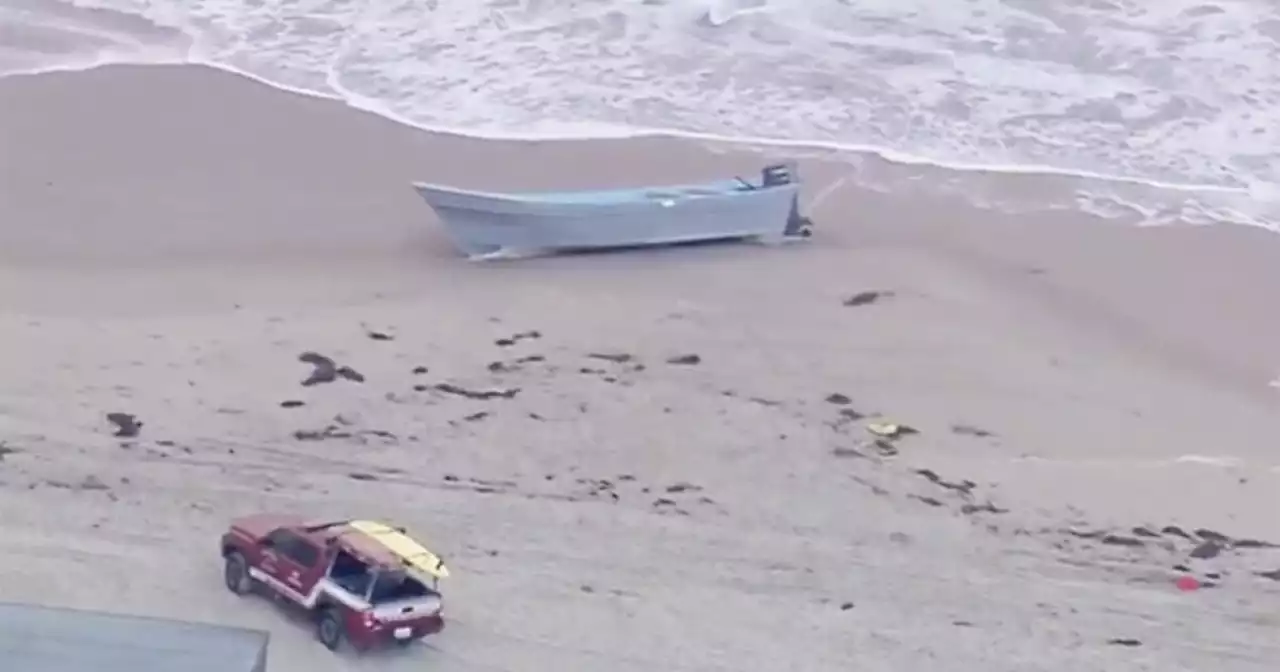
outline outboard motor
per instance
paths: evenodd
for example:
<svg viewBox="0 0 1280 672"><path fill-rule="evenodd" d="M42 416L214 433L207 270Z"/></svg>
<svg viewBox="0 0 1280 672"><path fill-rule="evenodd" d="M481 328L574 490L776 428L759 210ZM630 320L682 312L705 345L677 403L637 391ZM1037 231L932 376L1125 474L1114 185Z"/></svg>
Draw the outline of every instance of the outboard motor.
<svg viewBox="0 0 1280 672"><path fill-rule="evenodd" d="M761 183L763 188L786 185L795 182L795 163L783 163L767 166L762 169ZM798 193L792 200L791 209L782 235L789 237L808 237L812 235L812 220L799 214Z"/></svg>
<svg viewBox="0 0 1280 672"><path fill-rule="evenodd" d="M786 163L770 165L762 169L762 187L766 188L774 186L780 186L792 183L792 166Z"/></svg>

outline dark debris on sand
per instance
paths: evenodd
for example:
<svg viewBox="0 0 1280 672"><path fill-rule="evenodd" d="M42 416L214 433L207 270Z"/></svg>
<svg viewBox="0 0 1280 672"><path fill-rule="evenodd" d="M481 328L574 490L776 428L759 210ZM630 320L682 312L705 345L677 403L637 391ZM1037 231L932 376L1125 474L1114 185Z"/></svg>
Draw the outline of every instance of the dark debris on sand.
<svg viewBox="0 0 1280 672"><path fill-rule="evenodd" d="M1099 545L1123 549L1130 556L1158 553L1181 554L1187 561L1173 566L1177 572L1190 573L1193 562L1213 559L1230 552L1280 548L1280 544L1253 538L1237 538L1209 528L1183 528L1176 525L1155 526L1142 525L1124 529L1041 529L1038 534L1063 535L1091 541ZM954 511L982 522L989 530L998 531L984 514L1008 514L1009 510L977 496L978 485L969 479L947 480L931 468L914 468L910 472L953 494L949 497L897 492L902 496L934 508ZM899 438L919 432L914 427L881 421L865 427L875 438L857 443L832 446L829 453L838 458L859 458L883 465L882 459L898 455ZM997 436L994 432L970 424L953 424L950 428L953 434L985 438ZM837 406L842 414L853 400L847 395L836 392L823 397L824 402ZM1203 587L1215 587L1225 573L1205 572L1201 581ZM1280 582L1280 567L1270 571L1250 573L1260 578ZM1107 643L1118 646L1141 646L1141 641L1120 637ZM860 413L827 425L839 432L849 420L862 418ZM854 481L870 486L877 495L893 494L854 475ZM1073 548L1059 537L1053 545L1062 552ZM1018 528L1014 534L1028 534L1032 531Z"/></svg>
<svg viewBox="0 0 1280 672"><path fill-rule="evenodd" d="M528 355L508 362L504 361L496 361L492 362L487 365L487 370L492 373L507 373L517 371L521 369L527 364L539 363L547 361L545 357L541 355Z"/></svg>
<svg viewBox="0 0 1280 672"><path fill-rule="evenodd" d="M393 333L387 330L379 330L366 327L365 330L366 337L375 341L392 341L395 337Z"/></svg>
<svg viewBox="0 0 1280 672"><path fill-rule="evenodd" d="M110 491L112 487L96 475L90 474L80 480L75 482L56 480L46 480L45 485L54 488L77 491Z"/></svg>
<svg viewBox="0 0 1280 672"><path fill-rule="evenodd" d="M514 399L520 392L522 388L514 387L510 388L478 390L465 388L451 383L441 383L434 386L436 390L444 393L475 400Z"/></svg>
<svg viewBox="0 0 1280 672"><path fill-rule="evenodd" d="M942 501L932 497L917 495L909 495L910 498L915 499L935 508L946 506Z"/></svg>
<svg viewBox="0 0 1280 672"><path fill-rule="evenodd" d="M872 304L882 299L893 297L894 293L890 291L878 291L867 291L859 292L846 298L842 301L842 305L848 307L858 307Z"/></svg>
<svg viewBox="0 0 1280 672"><path fill-rule="evenodd" d="M114 436L121 438L130 438L137 437L140 433L143 423L137 419L134 415L121 412L111 412L106 414L106 419L115 426Z"/></svg>
<svg viewBox="0 0 1280 672"><path fill-rule="evenodd" d="M965 424L956 424L951 426L951 431L958 435L974 436L980 438L989 438L995 436L994 432L976 426Z"/></svg>
<svg viewBox="0 0 1280 672"><path fill-rule="evenodd" d="M834 431L841 431L847 426L855 422L866 418L867 414L859 411L847 406L837 409L837 417L833 420L825 424Z"/></svg>
<svg viewBox="0 0 1280 672"><path fill-rule="evenodd" d="M338 415L333 422L320 429L300 429L293 432L293 439L300 441L321 441L339 439L357 439L363 441L371 437L375 437L384 441L393 442L397 441L397 437L393 432L376 429L350 429L350 422Z"/></svg>
<svg viewBox="0 0 1280 672"><path fill-rule="evenodd" d="M926 468L914 469L914 473L940 488L956 493L966 502L959 507L960 514L971 516L979 514L1008 514L1009 509L1000 507L989 501L974 502L974 489L978 486L975 482L967 479L956 481L946 480L934 471ZM925 497L917 497L919 500L934 506L942 506L941 502L933 498Z"/></svg>
<svg viewBox="0 0 1280 672"><path fill-rule="evenodd" d="M1159 533L1143 526L1137 526L1130 529L1131 533L1138 537L1157 538L1161 535Z"/></svg>
<svg viewBox="0 0 1280 672"><path fill-rule="evenodd" d="M365 376L349 366L344 366L337 367L336 371L337 377L357 383L362 383L366 380Z"/></svg>
<svg viewBox="0 0 1280 672"><path fill-rule="evenodd" d="M1081 530L1075 529L1063 529L1064 533L1077 538L1092 540L1104 545L1136 549L1165 549L1172 553L1183 553L1187 561L1172 565L1175 571L1186 573L1191 572L1192 561L1212 560L1231 550L1239 551L1280 548L1280 545L1255 539L1244 538L1238 539L1211 529L1199 528L1190 532L1176 525L1168 525L1157 529L1152 526L1138 526L1130 528L1127 534L1106 529ZM1191 543L1190 550L1178 551L1176 545L1185 542ZM1214 581L1220 578L1219 574L1210 572L1203 576ZM1280 569L1275 574L1275 580L1280 581ZM1213 581L1204 583L1206 587L1216 585Z"/></svg>
<svg viewBox="0 0 1280 672"><path fill-rule="evenodd" d="M311 365L313 369L309 376L300 383L304 386L311 386L334 382L340 378L354 382L361 383L365 382L365 376L349 366L339 366L332 358L309 351L298 355L298 361Z"/></svg>
<svg viewBox="0 0 1280 672"><path fill-rule="evenodd" d="M1202 542L1190 551L1189 557L1196 559L1210 559L1218 556L1226 547L1219 542L1212 540Z"/></svg>
<svg viewBox="0 0 1280 672"><path fill-rule="evenodd" d="M984 502L979 504L967 503L960 507L960 513L967 515L971 515L983 513L996 514L1004 514L1009 512L1009 509L998 506L991 502Z"/></svg>
<svg viewBox="0 0 1280 672"><path fill-rule="evenodd" d="M1275 549L1280 548L1280 544L1251 538L1236 538L1218 531L1206 528L1198 528L1189 533L1178 526L1170 525L1161 529L1162 534L1179 538L1189 541L1198 542L1190 554L1191 558L1204 559L1215 557L1225 550Z"/></svg>
<svg viewBox="0 0 1280 672"><path fill-rule="evenodd" d="M611 362L620 364L632 362L636 357L628 353L614 352L593 352L586 355L588 358Z"/></svg>
<svg viewBox="0 0 1280 672"><path fill-rule="evenodd" d="M830 450L832 455L838 457L869 457L867 453L875 453L879 457L897 457L897 446L885 439L877 439L862 443L852 447L848 445L838 445Z"/></svg>
<svg viewBox="0 0 1280 672"><path fill-rule="evenodd" d="M336 425L329 425L322 429L316 430L297 430L293 433L293 437L297 440L302 441L318 441L330 439L352 438L355 433L341 429Z"/></svg>
<svg viewBox="0 0 1280 672"><path fill-rule="evenodd" d="M509 347L515 345L521 341L526 340L535 340L542 337L541 331L533 330L520 332L508 337L495 340L495 345L502 347Z"/></svg>
<svg viewBox="0 0 1280 672"><path fill-rule="evenodd" d="M1065 532L1070 535L1078 538L1097 541L1102 544L1106 545L1126 547L1144 547L1146 543L1136 537L1115 533L1104 529L1092 530L1084 530L1066 529Z"/></svg>
<svg viewBox="0 0 1280 672"><path fill-rule="evenodd" d="M961 493L966 495L970 494L976 485L973 481L967 480L957 481L959 482L948 481L942 478L935 472L929 469L918 469L914 472L939 487Z"/></svg>

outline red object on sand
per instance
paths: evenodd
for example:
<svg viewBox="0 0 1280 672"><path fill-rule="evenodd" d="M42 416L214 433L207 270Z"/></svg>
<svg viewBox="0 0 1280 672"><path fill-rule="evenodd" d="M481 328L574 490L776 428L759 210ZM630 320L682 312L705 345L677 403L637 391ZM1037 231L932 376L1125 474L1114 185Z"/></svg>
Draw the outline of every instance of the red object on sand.
<svg viewBox="0 0 1280 672"><path fill-rule="evenodd" d="M1180 591L1187 592L1195 591L1202 587L1201 582L1195 578L1190 576L1181 576L1174 581L1175 585Z"/></svg>

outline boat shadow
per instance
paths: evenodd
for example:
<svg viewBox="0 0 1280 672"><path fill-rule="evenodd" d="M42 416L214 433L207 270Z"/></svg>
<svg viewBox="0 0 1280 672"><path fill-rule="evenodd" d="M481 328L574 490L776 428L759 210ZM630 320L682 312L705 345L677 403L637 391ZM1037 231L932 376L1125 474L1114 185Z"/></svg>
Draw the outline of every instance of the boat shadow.
<svg viewBox="0 0 1280 672"><path fill-rule="evenodd" d="M603 247L574 247L549 249L505 250L490 254L470 257L470 261L489 263L507 261L565 258L611 258L621 256L629 258L662 258L674 255L699 253L706 254L712 250L723 251L749 246L780 246L793 242L799 242L802 238L781 237L776 240L764 240L757 237L736 237L722 239L679 241Z"/></svg>

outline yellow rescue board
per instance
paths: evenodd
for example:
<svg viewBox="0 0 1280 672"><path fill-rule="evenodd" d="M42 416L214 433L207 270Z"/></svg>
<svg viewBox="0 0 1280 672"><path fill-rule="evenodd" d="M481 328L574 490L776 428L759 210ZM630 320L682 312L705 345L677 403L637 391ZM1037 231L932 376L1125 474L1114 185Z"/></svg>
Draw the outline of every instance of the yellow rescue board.
<svg viewBox="0 0 1280 672"><path fill-rule="evenodd" d="M377 541L411 567L428 575L438 578L449 577L449 572L440 558L404 533L381 522L359 520L348 522L349 526Z"/></svg>

